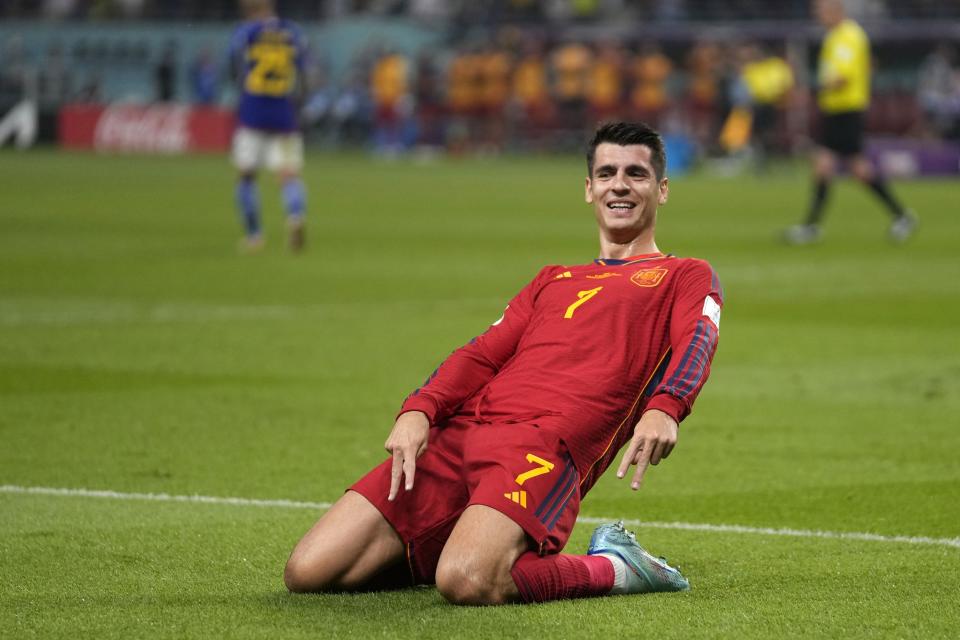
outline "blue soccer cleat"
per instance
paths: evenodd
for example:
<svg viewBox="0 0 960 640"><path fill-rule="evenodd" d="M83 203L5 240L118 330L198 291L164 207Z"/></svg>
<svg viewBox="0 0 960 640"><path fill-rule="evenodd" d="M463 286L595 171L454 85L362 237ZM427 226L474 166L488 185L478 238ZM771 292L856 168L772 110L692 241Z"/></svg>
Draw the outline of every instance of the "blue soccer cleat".
<svg viewBox="0 0 960 640"><path fill-rule="evenodd" d="M676 591L685 591L690 589L688 580L682 576L679 570L667 564L665 559L655 557L642 548L637 542L633 533L626 530L621 522L602 525L596 528L591 538L587 555L605 555L615 562L617 558L626 565L625 584L619 588L615 588L614 593L638 593Z"/></svg>

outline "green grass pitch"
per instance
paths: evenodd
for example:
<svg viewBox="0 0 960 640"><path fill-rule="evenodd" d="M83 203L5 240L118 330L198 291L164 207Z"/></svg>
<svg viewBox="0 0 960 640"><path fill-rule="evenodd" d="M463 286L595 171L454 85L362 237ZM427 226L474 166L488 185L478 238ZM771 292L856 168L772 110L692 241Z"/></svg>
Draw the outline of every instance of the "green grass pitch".
<svg viewBox="0 0 960 640"><path fill-rule="evenodd" d="M269 245L261 256L238 256L231 171L225 158L112 157L42 151L0 153L0 486L0 638L461 638L776 638L956 638L960 629L960 183L945 181L897 182L894 188L922 217L919 235L903 247L885 241L886 215L865 191L845 181L833 192L823 244L789 249L775 242L776 230L799 219L809 195L806 168L726 181L706 176L677 177L658 225L661 250L710 259L725 285L727 301L713 374L669 461L652 470L638 494L608 474L587 498L582 516L747 527L747 531L635 526L642 544L680 565L693 583L692 592L479 609L451 607L426 587L385 594L296 596L285 593L280 574L288 551L319 514L318 508L139 500L23 493L17 486L327 502L385 455L381 448L399 403L446 354L497 319L507 299L545 264L588 262L597 252L591 212L582 201L583 166L579 158L387 162L356 156L312 155L305 174L310 194L309 252L297 257L285 252L277 185L262 183ZM878 534L879 539L770 535L762 529ZM582 551L593 525L577 526L567 550Z"/></svg>

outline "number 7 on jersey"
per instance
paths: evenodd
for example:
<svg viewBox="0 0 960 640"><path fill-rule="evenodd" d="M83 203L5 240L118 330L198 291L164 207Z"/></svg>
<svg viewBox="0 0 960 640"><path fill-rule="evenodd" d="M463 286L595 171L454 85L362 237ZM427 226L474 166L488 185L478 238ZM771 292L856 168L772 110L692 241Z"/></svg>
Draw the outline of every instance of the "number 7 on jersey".
<svg viewBox="0 0 960 640"><path fill-rule="evenodd" d="M578 299L568 306L563 317L566 319L571 319L576 309L598 294L604 287L600 286L593 289L581 291L577 293Z"/></svg>

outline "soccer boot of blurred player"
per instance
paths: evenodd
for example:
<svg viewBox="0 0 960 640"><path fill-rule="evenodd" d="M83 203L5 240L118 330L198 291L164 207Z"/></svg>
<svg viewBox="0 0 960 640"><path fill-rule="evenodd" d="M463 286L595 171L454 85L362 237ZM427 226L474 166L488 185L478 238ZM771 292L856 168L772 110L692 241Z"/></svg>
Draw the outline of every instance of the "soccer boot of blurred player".
<svg viewBox="0 0 960 640"><path fill-rule="evenodd" d="M637 542L633 533L625 529L622 522L601 525L593 532L587 552L588 555L601 555L607 558L613 563L616 576L612 594L626 594L671 591L685 591L690 589L688 580L682 576L679 570L668 565L665 559L655 557L642 548Z"/></svg>
<svg viewBox="0 0 960 640"><path fill-rule="evenodd" d="M238 243L238 250L240 254L251 255L259 253L264 249L265 244L265 240L262 234L256 234L254 235L248 235L240 239Z"/></svg>
<svg viewBox="0 0 960 640"><path fill-rule="evenodd" d="M896 244L901 244L907 241L914 233L918 225L918 219L916 215L913 211L908 210L901 215L895 218L890 227L888 234L890 241Z"/></svg>
<svg viewBox="0 0 960 640"><path fill-rule="evenodd" d="M295 253L299 253L305 248L306 238L305 222L302 216L290 216L287 220L288 244L290 250Z"/></svg>
<svg viewBox="0 0 960 640"><path fill-rule="evenodd" d="M811 224L799 224L786 228L783 234L783 241L790 245L805 245L819 242L821 235L821 231L819 226Z"/></svg>

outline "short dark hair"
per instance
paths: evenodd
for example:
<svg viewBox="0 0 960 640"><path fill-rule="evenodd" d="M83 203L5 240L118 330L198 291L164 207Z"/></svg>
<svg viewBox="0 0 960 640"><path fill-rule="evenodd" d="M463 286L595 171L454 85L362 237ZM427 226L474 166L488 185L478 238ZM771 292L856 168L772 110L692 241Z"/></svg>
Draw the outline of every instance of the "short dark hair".
<svg viewBox="0 0 960 640"><path fill-rule="evenodd" d="M588 144L586 156L587 161L588 175L592 176L596 148L603 143L613 143L621 146L636 145L642 145L648 147L651 152L651 163L654 169L657 180L661 180L665 175L666 163L666 156L662 139L658 132L645 123L639 122L610 122L599 125Z"/></svg>

